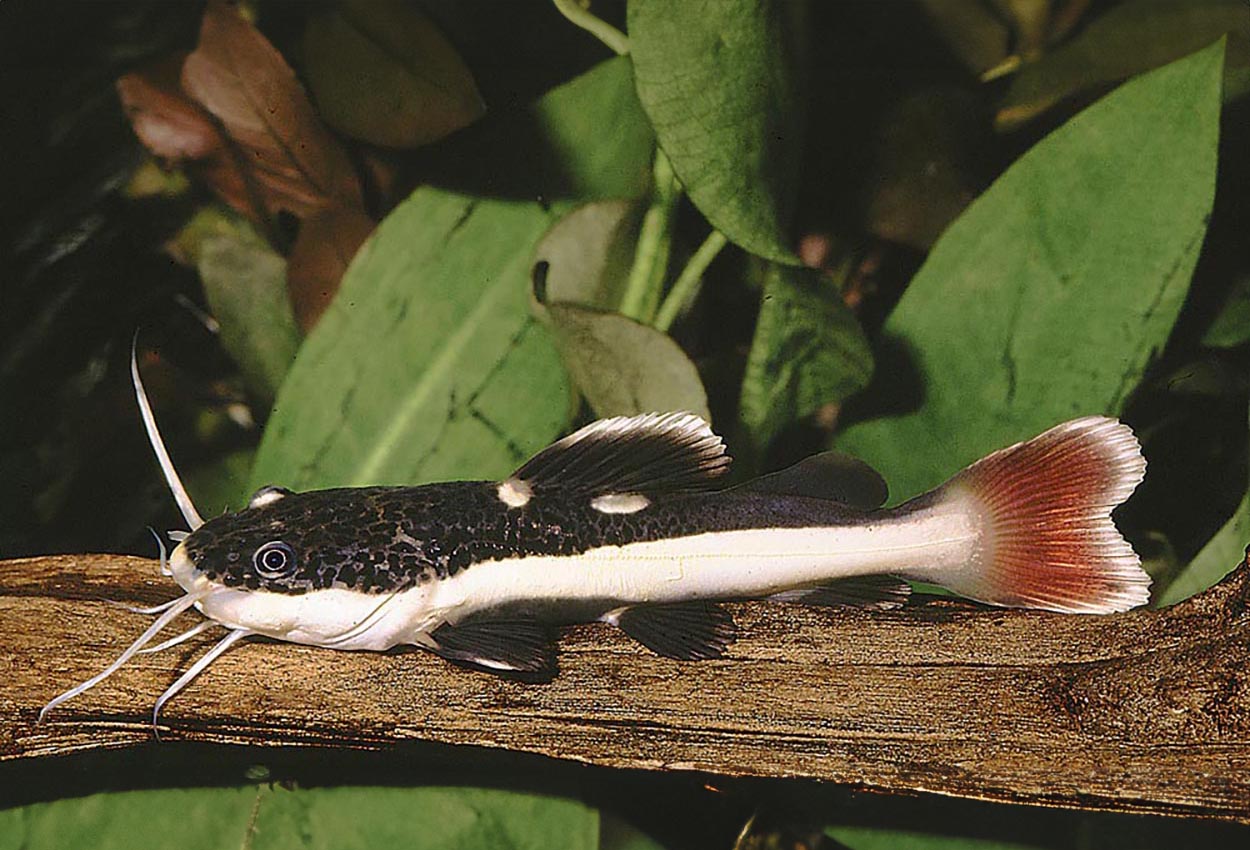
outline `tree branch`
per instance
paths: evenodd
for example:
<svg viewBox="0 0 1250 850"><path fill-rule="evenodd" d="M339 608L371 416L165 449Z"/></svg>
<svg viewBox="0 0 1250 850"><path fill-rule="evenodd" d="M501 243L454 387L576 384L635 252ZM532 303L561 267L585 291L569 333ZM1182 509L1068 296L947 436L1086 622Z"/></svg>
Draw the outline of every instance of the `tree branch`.
<svg viewBox="0 0 1250 850"><path fill-rule="evenodd" d="M604 626L568 629L561 641L561 674L552 684L532 685L456 668L426 653L347 653L259 641L234 648L165 709L163 738L229 743L379 748L414 739L505 748L612 766L772 777L810 777L889 792L926 792L1020 803L1250 820L1250 571L1245 565L1216 587L1170 609L1091 618L993 609L934 599L891 613L834 613L794 606L743 603L734 607L743 635L723 662L684 663L658 658ZM50 698L102 669L149 621L103 602L104 598L149 605L173 596L153 562L129 557L88 555L0 561L0 759L18 759L150 742L154 698L217 636L208 635L156 656L145 656L36 726L36 713Z"/></svg>

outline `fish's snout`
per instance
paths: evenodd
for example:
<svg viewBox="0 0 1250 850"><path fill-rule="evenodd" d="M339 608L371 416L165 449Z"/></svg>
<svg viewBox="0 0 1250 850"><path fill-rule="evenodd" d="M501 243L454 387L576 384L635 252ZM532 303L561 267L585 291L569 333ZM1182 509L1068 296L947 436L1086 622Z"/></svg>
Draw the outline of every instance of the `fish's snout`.
<svg viewBox="0 0 1250 850"><path fill-rule="evenodd" d="M210 583L206 575L197 568L189 555L184 541L178 544L169 557L169 566L171 574L176 583L189 593L205 589Z"/></svg>

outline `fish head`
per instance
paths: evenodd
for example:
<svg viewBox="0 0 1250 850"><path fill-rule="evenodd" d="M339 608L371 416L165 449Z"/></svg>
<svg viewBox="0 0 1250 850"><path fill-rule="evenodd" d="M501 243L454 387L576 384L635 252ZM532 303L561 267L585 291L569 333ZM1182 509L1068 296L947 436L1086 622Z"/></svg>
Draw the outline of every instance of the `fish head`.
<svg viewBox="0 0 1250 850"><path fill-rule="evenodd" d="M170 555L170 568L175 581L190 593L207 593L197 607L206 615L233 628L241 628L285 640L324 646L342 635L378 605L401 592L420 588L428 575L418 543L385 517L379 508L378 489L358 488L296 493L268 486L255 494L246 509L209 520L186 537Z"/></svg>

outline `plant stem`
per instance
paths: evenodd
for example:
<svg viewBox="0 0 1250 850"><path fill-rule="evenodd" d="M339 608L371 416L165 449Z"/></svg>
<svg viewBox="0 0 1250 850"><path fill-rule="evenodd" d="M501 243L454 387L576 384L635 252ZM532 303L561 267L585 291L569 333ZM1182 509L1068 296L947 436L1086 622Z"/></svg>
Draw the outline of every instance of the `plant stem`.
<svg viewBox="0 0 1250 850"><path fill-rule="evenodd" d="M629 42L624 34L592 13L577 0L553 0L555 7L566 19L595 36L617 55L627 55L629 51Z"/></svg>
<svg viewBox="0 0 1250 850"><path fill-rule="evenodd" d="M727 243L727 238L717 230L713 230L700 246L680 273L660 308L654 322L654 327L666 333L678 317L693 303L701 287L703 275L709 265Z"/></svg>
<svg viewBox="0 0 1250 850"><path fill-rule="evenodd" d="M652 202L643 218L633 264L619 310L622 314L646 324L650 324L667 269L672 237L671 220L681 193L680 187L670 163L662 151L657 149L654 167L654 185Z"/></svg>

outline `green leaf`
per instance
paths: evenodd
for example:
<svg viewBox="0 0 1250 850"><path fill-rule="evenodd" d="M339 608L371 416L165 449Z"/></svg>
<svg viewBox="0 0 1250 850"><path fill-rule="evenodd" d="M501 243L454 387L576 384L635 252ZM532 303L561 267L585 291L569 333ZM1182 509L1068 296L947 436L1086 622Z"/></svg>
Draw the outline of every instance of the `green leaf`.
<svg viewBox="0 0 1250 850"><path fill-rule="evenodd" d="M954 836L934 835L921 833L875 829L863 827L839 827L826 827L825 834L851 850L1027 850L1038 845Z"/></svg>
<svg viewBox="0 0 1250 850"><path fill-rule="evenodd" d="M1229 33L1227 49L1229 69L1250 65L1250 17L1244 0L1131 0L1112 7L1085 27L1075 38L1018 71L996 118L999 127L1010 128L1036 116L1060 100L1082 90L1117 81L1181 58Z"/></svg>
<svg viewBox="0 0 1250 850"><path fill-rule="evenodd" d="M622 819L606 812L600 813L599 850L664 850L663 846L648 835Z"/></svg>
<svg viewBox="0 0 1250 850"><path fill-rule="evenodd" d="M1202 339L1204 345L1219 348L1231 348L1250 342L1250 274L1243 274L1234 284L1220 311Z"/></svg>
<svg viewBox="0 0 1250 850"><path fill-rule="evenodd" d="M469 124L483 114L485 107L469 69L438 27L418 7L395 0L345 0L336 7L311 16L304 34L305 71L322 118L331 126L349 136L382 146L405 148L431 143Z"/></svg>
<svg viewBox="0 0 1250 850"><path fill-rule="evenodd" d="M73 847L90 847L96 850L129 850L133 848L166 846L175 835L179 850L215 850L240 846L257 793L255 788L226 789L174 789L100 794L36 804L0 811L0 850L56 850Z"/></svg>
<svg viewBox="0 0 1250 850"><path fill-rule="evenodd" d="M604 61L573 80L554 89L522 110L502 111L479 122L456 137L455 142L432 147L422 175L433 184L474 194L521 199L572 199L581 201L641 197L650 185L655 136L635 93L632 68L627 56Z"/></svg>
<svg viewBox="0 0 1250 850"><path fill-rule="evenodd" d="M627 20L638 93L661 146L691 199L716 229L751 253L782 262L795 264L790 226L803 140L796 49L801 42L803 5L782 0L629 0Z"/></svg>
<svg viewBox="0 0 1250 850"><path fill-rule="evenodd" d="M545 154L537 161L516 160L513 165L534 175L543 174L547 168L560 173L561 179L545 189L545 195L585 199L635 198L641 195L649 183L654 149L654 136L634 89L633 68L627 57L618 57L601 63L583 75L545 95L529 113L545 140Z"/></svg>
<svg viewBox="0 0 1250 850"><path fill-rule="evenodd" d="M994 449L1030 437L1061 420L1092 413L1117 414L1154 354L1164 345L1186 293L1213 201L1223 48L1221 43L1126 84L1049 135L1016 163L945 232L883 329L890 345L909 350L923 378L923 401L916 410L896 418L868 421L850 429L838 445L884 471L895 494L911 495L936 485L955 470ZM888 385L902 387L906 373L899 369Z"/></svg>
<svg viewBox="0 0 1250 850"><path fill-rule="evenodd" d="M593 850L598 847L599 815L578 801L492 789L349 787L288 791L279 787L167 790L100 794L0 811L0 849L50 850L69 847L120 848L169 846L172 838L179 850L218 850L248 846L252 850L301 850L403 847L412 850L471 850L477 848L516 850Z"/></svg>
<svg viewBox="0 0 1250 850"><path fill-rule="evenodd" d="M287 290L286 261L253 236L242 232L229 235L216 235L206 238L201 245L198 266L209 308L220 324L222 344L238 364L250 387L263 398L272 399L295 357L301 335L296 323Z"/></svg>
<svg viewBox="0 0 1250 850"><path fill-rule="evenodd" d="M208 517L217 516L228 510L237 510L245 505L251 492L248 488L249 472L253 465L255 450L250 448L233 451L215 459L210 463L193 467L184 474L185 483L195 505L202 515Z"/></svg>
<svg viewBox="0 0 1250 850"><path fill-rule="evenodd" d="M1250 544L1250 494L1246 495L1232 516L1176 577L1153 601L1154 607L1163 607L1177 603L1215 584L1234 569L1244 560L1246 547Z"/></svg>
<svg viewBox="0 0 1250 850"><path fill-rule="evenodd" d="M666 334L621 315L570 304L548 304L545 309L552 332L570 375L597 415L603 417L651 412L690 411L710 421L706 394L697 370L682 349Z"/></svg>
<svg viewBox="0 0 1250 850"><path fill-rule="evenodd" d="M340 485L402 484L503 475L547 443L567 424L569 391L559 359L545 331L528 311L528 271L534 244L554 216L535 203L479 200L424 187L393 211L357 255L344 278L339 293L301 350L281 391L263 437L252 478L253 486L272 482L297 488Z"/></svg>
<svg viewBox="0 0 1250 850"><path fill-rule="evenodd" d="M347 850L400 847L410 850L495 850L595 850L598 845L598 814L577 801L498 790L466 788L374 788L346 787L285 792L279 789L267 792L255 823L253 850Z"/></svg>
<svg viewBox="0 0 1250 850"><path fill-rule="evenodd" d="M759 316L741 390L740 417L757 448L762 450L785 426L809 416L825 404L838 403L867 385L873 370L872 352L857 320L845 304L839 292L821 274L805 269L774 265L767 272Z"/></svg>

